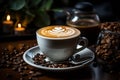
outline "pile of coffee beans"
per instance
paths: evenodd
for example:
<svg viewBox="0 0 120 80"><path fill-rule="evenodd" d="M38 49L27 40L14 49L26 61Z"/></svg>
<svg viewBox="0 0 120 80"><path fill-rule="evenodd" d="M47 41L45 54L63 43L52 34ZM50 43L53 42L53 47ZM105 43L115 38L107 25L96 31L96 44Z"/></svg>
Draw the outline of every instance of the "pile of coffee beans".
<svg viewBox="0 0 120 80"><path fill-rule="evenodd" d="M33 57L34 63L34 64L39 65L40 65L51 68L64 68L74 66L72 64L68 63L67 64L61 63L54 63L52 62L51 64L51 61L46 61L45 58L46 60L46 56L42 54L38 53Z"/></svg>
<svg viewBox="0 0 120 80"><path fill-rule="evenodd" d="M100 24L102 25L100 26L101 30L109 30L113 32L120 33L120 22L105 22Z"/></svg>
<svg viewBox="0 0 120 80"><path fill-rule="evenodd" d="M98 57L108 64L112 65L113 64L119 63L120 61L120 23L118 22L104 22L106 23L102 23L101 26L101 31L100 35L98 39L98 42L96 48L96 52L95 50L97 57Z"/></svg>
<svg viewBox="0 0 120 80"><path fill-rule="evenodd" d="M36 80L38 77L39 75L39 77L43 75L43 72L39 69L33 68L35 67L30 66L24 62L24 61L22 57L24 53L24 51L25 51L31 47L33 46L29 46L24 44L23 43L22 47L19 48L19 49L15 47L11 50L10 50L7 48L2 49L0 59L0 70L2 70L9 69L19 73L20 75L20 80ZM7 75L11 75L13 74L8 74L6 70L6 77L10 78L8 77L11 77ZM34 46L35 45L37 44L32 45Z"/></svg>
<svg viewBox="0 0 120 80"><path fill-rule="evenodd" d="M109 63L118 62L116 61L120 62L117 60L120 60L120 54L118 49L119 47L120 41L119 40L120 38L117 38L119 37L114 34L110 33L103 33L104 37L103 36L96 48L96 52L99 57L104 60L108 61Z"/></svg>

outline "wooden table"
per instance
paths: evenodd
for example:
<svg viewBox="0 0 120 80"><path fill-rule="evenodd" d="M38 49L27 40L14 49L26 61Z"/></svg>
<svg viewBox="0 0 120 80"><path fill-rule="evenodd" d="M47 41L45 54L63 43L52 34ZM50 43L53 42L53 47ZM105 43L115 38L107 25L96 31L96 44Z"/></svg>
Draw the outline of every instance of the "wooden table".
<svg viewBox="0 0 120 80"><path fill-rule="evenodd" d="M82 68L79 69L74 71L62 72L51 72L38 69L35 68L27 64L23 61L22 56L27 49L33 46L37 45L36 40L23 40L19 41L15 41L5 42L0 42L0 80L120 80L120 72L113 73L109 73L104 71L103 70L99 65L95 65L95 62L91 63L89 66ZM16 60L20 60L21 61L16 61Z"/></svg>

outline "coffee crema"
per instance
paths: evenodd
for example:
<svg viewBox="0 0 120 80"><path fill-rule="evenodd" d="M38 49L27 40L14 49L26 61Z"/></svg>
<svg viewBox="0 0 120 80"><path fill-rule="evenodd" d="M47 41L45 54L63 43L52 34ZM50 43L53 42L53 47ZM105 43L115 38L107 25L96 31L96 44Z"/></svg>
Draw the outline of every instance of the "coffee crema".
<svg viewBox="0 0 120 80"><path fill-rule="evenodd" d="M80 35L80 31L74 28L73 28L66 26L46 26L48 27L44 27L38 30L37 33L41 36L51 38L67 38L78 37L76 36Z"/></svg>

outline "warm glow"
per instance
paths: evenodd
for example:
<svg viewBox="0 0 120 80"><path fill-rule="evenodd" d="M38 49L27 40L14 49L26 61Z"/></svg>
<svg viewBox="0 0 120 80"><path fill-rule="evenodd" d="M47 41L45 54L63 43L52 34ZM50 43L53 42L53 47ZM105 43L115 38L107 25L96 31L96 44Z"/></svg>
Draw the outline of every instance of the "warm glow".
<svg viewBox="0 0 120 80"><path fill-rule="evenodd" d="M18 28L21 28L21 24L19 22L18 24Z"/></svg>
<svg viewBox="0 0 120 80"><path fill-rule="evenodd" d="M10 15L7 15L7 19L6 17L7 21L10 21Z"/></svg>
<svg viewBox="0 0 120 80"><path fill-rule="evenodd" d="M24 33L25 29L25 28L21 26L21 23L18 23L18 25L15 29L15 34L20 34L20 35Z"/></svg>

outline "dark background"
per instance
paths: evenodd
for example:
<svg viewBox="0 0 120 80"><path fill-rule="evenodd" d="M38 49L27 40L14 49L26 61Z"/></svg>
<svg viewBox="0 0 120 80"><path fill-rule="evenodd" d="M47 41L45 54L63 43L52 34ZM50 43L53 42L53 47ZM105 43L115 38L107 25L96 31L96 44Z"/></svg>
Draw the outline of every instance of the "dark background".
<svg viewBox="0 0 120 80"><path fill-rule="evenodd" d="M93 4L94 9L95 9L97 14L99 15L101 23L102 22L108 22L119 21L120 19L120 8L119 10L120 5L118 1L119 0L53 0L53 3L51 9L55 9L56 8L60 9L69 8L74 8L76 7L74 6L80 2L89 2ZM1 29L2 25L1 26L2 22L2 18L4 15L2 8L2 6L6 4L8 2L6 1L5 0L3 4L0 4L0 8L1 6L0 11L0 41L9 41L15 39L13 40L28 39L32 39L30 38L34 39L33 38L35 39L35 37L36 39L35 32L38 28L37 27L31 28L30 26L33 26L35 26L33 25L35 24L31 25L31 23L28 28L29 29L28 33L20 36L12 34L7 34L7 35L2 33ZM50 16L51 21L50 25L60 24L65 25L66 23L66 14L62 12L54 12L48 11L48 13Z"/></svg>
<svg viewBox="0 0 120 80"><path fill-rule="evenodd" d="M120 15L120 8L119 10L120 5L118 1L116 0L54 0L54 3L52 7L54 8L54 7L58 8L73 7L78 3L81 2L85 1L83 2L88 2L92 3L96 11L100 17L101 21L101 22L112 21L119 21L120 17L119 13Z"/></svg>

